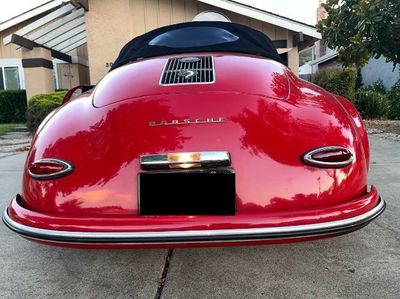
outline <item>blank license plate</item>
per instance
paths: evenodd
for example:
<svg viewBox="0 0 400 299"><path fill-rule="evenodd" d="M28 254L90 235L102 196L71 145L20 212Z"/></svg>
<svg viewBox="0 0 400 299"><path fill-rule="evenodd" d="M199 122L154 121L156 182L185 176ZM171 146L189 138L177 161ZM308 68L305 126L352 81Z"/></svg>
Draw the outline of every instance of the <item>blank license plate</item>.
<svg viewBox="0 0 400 299"><path fill-rule="evenodd" d="M139 206L141 215L235 215L235 174L233 170L229 169L206 170L162 172L144 172L139 174Z"/></svg>

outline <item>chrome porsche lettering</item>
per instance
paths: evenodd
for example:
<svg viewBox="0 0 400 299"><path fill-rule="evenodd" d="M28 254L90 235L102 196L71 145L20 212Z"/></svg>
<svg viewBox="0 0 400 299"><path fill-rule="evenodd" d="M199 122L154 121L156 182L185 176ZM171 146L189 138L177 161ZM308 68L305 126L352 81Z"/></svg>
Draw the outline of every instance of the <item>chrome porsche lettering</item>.
<svg viewBox="0 0 400 299"><path fill-rule="evenodd" d="M150 126L159 126L180 125L197 124L218 123L224 123L225 119L223 117L215 118L211 118L213 117L209 118L205 118L185 119L180 120L178 119L170 120L153 121L149 121L148 124Z"/></svg>

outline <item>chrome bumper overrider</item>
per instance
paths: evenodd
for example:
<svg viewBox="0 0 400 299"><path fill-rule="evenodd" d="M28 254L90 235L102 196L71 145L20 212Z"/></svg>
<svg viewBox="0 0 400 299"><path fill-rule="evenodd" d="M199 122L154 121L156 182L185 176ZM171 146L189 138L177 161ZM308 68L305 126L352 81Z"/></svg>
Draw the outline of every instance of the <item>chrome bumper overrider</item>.
<svg viewBox="0 0 400 299"><path fill-rule="evenodd" d="M37 228L24 225L17 222L10 218L6 208L3 215L3 220L7 227L24 237L51 242L87 244L152 244L175 243L225 242L257 241L307 237L334 234L339 234L354 231L366 225L383 212L385 208L385 202L381 197L379 202L374 208L363 214L350 218L328 222L291 226L236 229L202 230L180 231L142 232L101 232L69 231L61 231Z"/></svg>

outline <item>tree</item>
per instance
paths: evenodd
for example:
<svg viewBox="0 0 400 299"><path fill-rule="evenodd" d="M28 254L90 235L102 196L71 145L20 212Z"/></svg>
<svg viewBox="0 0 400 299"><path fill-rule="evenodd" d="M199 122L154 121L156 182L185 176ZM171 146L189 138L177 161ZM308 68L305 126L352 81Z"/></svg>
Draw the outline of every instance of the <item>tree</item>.
<svg viewBox="0 0 400 299"><path fill-rule="evenodd" d="M352 66L361 67L367 63L370 58L377 58L384 56L387 62L393 62L395 67L400 61L400 0L328 0L322 6L326 9L328 16L326 19L319 21L315 28L322 34L322 38L328 47L338 50L339 54L339 59L345 66Z"/></svg>

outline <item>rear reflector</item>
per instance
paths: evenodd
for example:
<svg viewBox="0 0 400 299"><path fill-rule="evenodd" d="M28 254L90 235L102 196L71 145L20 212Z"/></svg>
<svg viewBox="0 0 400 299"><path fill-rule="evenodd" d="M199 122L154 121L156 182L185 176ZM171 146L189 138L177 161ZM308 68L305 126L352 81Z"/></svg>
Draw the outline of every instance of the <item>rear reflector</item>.
<svg viewBox="0 0 400 299"><path fill-rule="evenodd" d="M140 161L141 165L141 169L145 170L168 169L173 169L180 168L184 169L206 167L206 168L213 167L226 166L230 166L230 156L228 152L220 151L211 151L209 152L178 152L162 154L150 155L141 156Z"/></svg>
<svg viewBox="0 0 400 299"><path fill-rule="evenodd" d="M46 180L58 178L65 176L71 173L74 169L72 165L68 162L58 159L41 159L32 163L29 167L28 171L31 177L38 180Z"/></svg>
<svg viewBox="0 0 400 299"><path fill-rule="evenodd" d="M341 168L346 166L352 163L354 157L351 151L345 148L338 146L329 146L327 147L323 147L315 149L307 153L302 156L302 160L305 164L317 167L328 168Z"/></svg>

